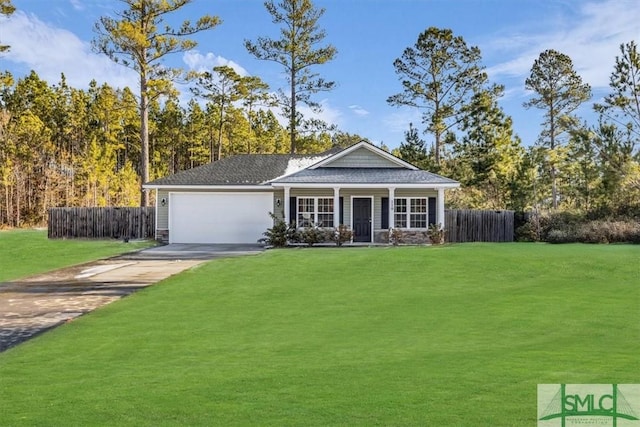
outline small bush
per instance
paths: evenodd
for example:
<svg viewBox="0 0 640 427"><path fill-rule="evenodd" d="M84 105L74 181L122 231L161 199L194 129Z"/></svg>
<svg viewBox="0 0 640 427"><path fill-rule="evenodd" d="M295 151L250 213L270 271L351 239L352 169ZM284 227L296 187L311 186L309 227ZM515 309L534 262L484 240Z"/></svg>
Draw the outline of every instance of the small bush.
<svg viewBox="0 0 640 427"><path fill-rule="evenodd" d="M337 246L342 246L343 243L349 242L352 240L353 234L351 230L346 226L341 224L338 228L335 228L331 234L331 239L335 242Z"/></svg>
<svg viewBox="0 0 640 427"><path fill-rule="evenodd" d="M556 230L562 231L569 241L578 241L577 235L579 226L584 222L584 217L578 214L570 212L557 212L551 214L539 216L539 224L541 235L541 240L545 241L549 241L548 236L551 231ZM555 232L556 236L551 238L554 239L559 234Z"/></svg>
<svg viewBox="0 0 640 427"><path fill-rule="evenodd" d="M515 230L515 237L516 241L523 242L534 242L539 241L539 237L537 227L533 222L527 222L522 225Z"/></svg>
<svg viewBox="0 0 640 427"><path fill-rule="evenodd" d="M301 241L309 246L326 241L326 234L325 230L319 227L316 226L312 227L308 227L303 230L299 232Z"/></svg>
<svg viewBox="0 0 640 427"><path fill-rule="evenodd" d="M430 224L427 231L427 235L429 238L431 243L435 245L438 244L443 244L445 236L445 231L441 224Z"/></svg>
<svg viewBox="0 0 640 427"><path fill-rule="evenodd" d="M601 224L596 221L584 224L580 227L579 236L579 241L586 243L609 243L608 233L605 227Z"/></svg>
<svg viewBox="0 0 640 427"><path fill-rule="evenodd" d="M591 217L569 212L561 212L529 217L526 223L516 229L516 238L520 241L538 241L538 235L540 240L552 243L570 243L577 242L602 244L607 243L640 243L640 222L632 218L595 220Z"/></svg>
<svg viewBox="0 0 640 427"><path fill-rule="evenodd" d="M288 243L301 243L302 241L301 237L301 233L296 227L295 221L289 225L289 226L286 234Z"/></svg>
<svg viewBox="0 0 640 427"><path fill-rule="evenodd" d="M270 211L269 215L273 219L274 223L273 227L267 229L263 234L265 237L258 240L259 243L265 244L269 246L278 247L283 247L287 245L288 237L288 228L285 222L277 217L272 213Z"/></svg>
<svg viewBox="0 0 640 427"><path fill-rule="evenodd" d="M583 224L580 229L581 241L587 243L638 243L640 232L640 223L633 221L593 221Z"/></svg>

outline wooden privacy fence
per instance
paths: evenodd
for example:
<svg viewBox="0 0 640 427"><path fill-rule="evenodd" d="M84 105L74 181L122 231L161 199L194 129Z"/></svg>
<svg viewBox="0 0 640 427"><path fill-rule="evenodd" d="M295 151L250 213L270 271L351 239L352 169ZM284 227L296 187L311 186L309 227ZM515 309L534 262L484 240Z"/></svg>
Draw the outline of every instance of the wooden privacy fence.
<svg viewBox="0 0 640 427"><path fill-rule="evenodd" d="M450 242L512 242L514 239L514 211L502 210L503 211L480 210L445 210L445 241Z"/></svg>
<svg viewBox="0 0 640 427"><path fill-rule="evenodd" d="M48 238L125 238L138 239L155 238L155 207L104 207L100 208L78 207L64 207L60 208L50 208L48 212Z"/></svg>
<svg viewBox="0 0 640 427"><path fill-rule="evenodd" d="M120 238L142 239L155 237L155 208L126 207L80 208L64 207L60 208L50 208L48 214L48 238ZM514 211L464 210L445 210L446 229L445 240L449 242L473 242L477 241L492 242L512 242L514 238Z"/></svg>

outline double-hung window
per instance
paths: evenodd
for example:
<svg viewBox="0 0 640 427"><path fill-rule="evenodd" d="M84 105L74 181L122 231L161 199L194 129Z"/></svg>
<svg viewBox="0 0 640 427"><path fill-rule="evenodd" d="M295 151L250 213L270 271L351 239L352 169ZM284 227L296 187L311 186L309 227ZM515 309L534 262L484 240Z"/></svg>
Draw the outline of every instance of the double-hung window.
<svg viewBox="0 0 640 427"><path fill-rule="evenodd" d="M394 215L394 228L407 228L407 199L399 198L395 198Z"/></svg>
<svg viewBox="0 0 640 427"><path fill-rule="evenodd" d="M394 228L415 229L423 229L427 228L428 220L428 207L427 198L396 198L394 206Z"/></svg>
<svg viewBox="0 0 640 427"><path fill-rule="evenodd" d="M298 227L311 227L316 225L320 227L333 227L334 221L334 198L312 197L298 197L297 221Z"/></svg>

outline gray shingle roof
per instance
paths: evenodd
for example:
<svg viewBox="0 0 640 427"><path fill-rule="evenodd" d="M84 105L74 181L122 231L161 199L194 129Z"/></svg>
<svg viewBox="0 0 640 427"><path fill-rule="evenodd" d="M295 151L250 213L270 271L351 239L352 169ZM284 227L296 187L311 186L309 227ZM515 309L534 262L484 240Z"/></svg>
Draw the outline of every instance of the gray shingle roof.
<svg viewBox="0 0 640 427"><path fill-rule="evenodd" d="M279 154L246 154L232 156L204 165L187 170L181 171L169 176L151 181L147 185L229 185L258 185L283 175L287 169L290 159L309 157L301 155Z"/></svg>
<svg viewBox="0 0 640 427"><path fill-rule="evenodd" d="M421 170L412 170L397 168L339 168L325 167L327 168L306 169L285 177L274 180L273 183L304 183L337 184L349 183L356 184L457 184L457 181L429 172Z"/></svg>
<svg viewBox="0 0 640 427"><path fill-rule="evenodd" d="M239 185L270 185L270 183L333 184L459 184L455 181L426 171L400 168L345 168L321 167L314 169L306 169L310 166L343 150L334 148L324 153L313 155L270 154L250 154L236 155L214 162L170 175L144 184L150 187L194 186Z"/></svg>

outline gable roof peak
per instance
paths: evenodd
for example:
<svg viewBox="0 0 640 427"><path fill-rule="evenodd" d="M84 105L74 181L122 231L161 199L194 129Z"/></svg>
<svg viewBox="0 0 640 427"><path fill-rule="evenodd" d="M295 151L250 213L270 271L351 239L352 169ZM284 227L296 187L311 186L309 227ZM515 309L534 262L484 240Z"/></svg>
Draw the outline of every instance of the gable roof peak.
<svg viewBox="0 0 640 427"><path fill-rule="evenodd" d="M337 153L309 167L309 169L314 169L328 165L335 161L348 155L359 149L363 148L370 151L379 156L403 168L411 170L419 170L419 168L405 161L382 149L365 140L361 140L361 141L348 147Z"/></svg>

